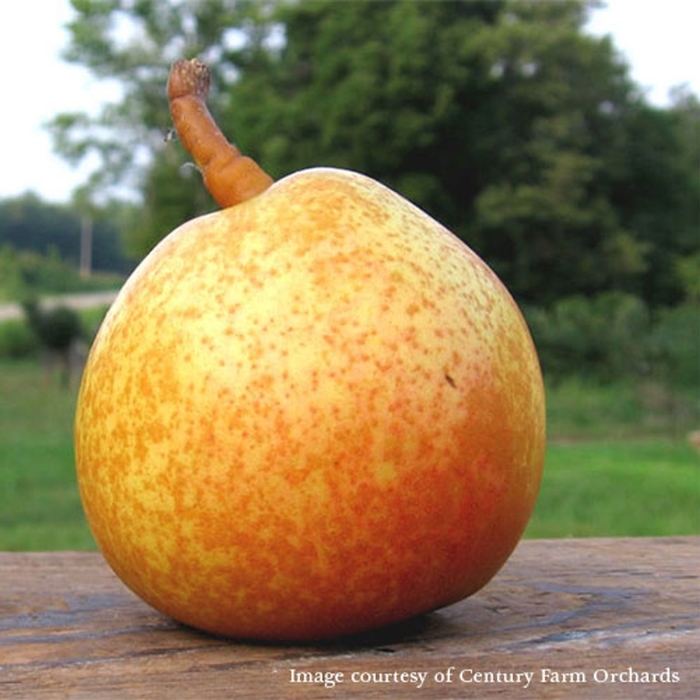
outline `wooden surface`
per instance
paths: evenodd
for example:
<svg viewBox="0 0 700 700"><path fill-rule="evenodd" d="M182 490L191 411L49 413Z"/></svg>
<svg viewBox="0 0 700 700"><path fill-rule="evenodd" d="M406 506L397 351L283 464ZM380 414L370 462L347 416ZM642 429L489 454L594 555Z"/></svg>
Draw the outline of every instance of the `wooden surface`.
<svg viewBox="0 0 700 700"><path fill-rule="evenodd" d="M41 698L170 698L424 698L700 698L700 588L698 560L700 538L524 541L498 576L481 592L463 602L374 635L327 644L307 646L248 644L213 638L179 626L142 604L117 580L97 553L0 553L0 698L18 700Z"/></svg>

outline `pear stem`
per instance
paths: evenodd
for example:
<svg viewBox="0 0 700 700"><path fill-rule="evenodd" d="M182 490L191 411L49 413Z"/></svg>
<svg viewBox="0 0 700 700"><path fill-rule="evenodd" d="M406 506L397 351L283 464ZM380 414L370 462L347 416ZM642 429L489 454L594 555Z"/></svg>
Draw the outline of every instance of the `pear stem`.
<svg viewBox="0 0 700 700"><path fill-rule="evenodd" d="M168 97L173 124L181 142L193 158L202 173L205 185L220 206L229 207L252 198L264 191L273 183L273 179L268 175L250 158L242 155L238 149L226 139L209 112L206 104L211 78L209 68L197 59L176 61L172 66L168 82Z"/></svg>

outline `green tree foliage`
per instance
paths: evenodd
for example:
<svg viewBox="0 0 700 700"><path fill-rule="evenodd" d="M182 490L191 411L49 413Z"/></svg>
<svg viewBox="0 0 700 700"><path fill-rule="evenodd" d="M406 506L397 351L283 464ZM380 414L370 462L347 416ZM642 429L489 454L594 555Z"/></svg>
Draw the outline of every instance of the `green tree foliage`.
<svg viewBox="0 0 700 700"><path fill-rule="evenodd" d="M696 301L687 303L663 311L650 339L652 357L664 374L665 383L675 388L687 391L691 389L700 387L700 303ZM697 406L697 393L695 399Z"/></svg>
<svg viewBox="0 0 700 700"><path fill-rule="evenodd" d="M565 297L555 302L546 309L525 307L525 314L533 334L537 339L540 358L552 378L561 378L575 374L596 380L611 380L626 376L647 375L652 371L651 360L651 346L642 339L649 339L652 332L652 319L646 306L638 297L623 292L609 291L590 298L580 295Z"/></svg>
<svg viewBox="0 0 700 700"><path fill-rule="evenodd" d="M215 206L199 179L192 176L191 168L181 166L188 162L188 155L169 135L171 125L165 89L170 65L179 58L199 56L213 67L213 103L222 104L233 80L239 75L234 53L226 48L246 36L246 46L257 39L257 15L266 11L266 3L253 0L184 0L169 2L157 0L72 0L76 18L68 25L71 39L65 55L68 60L85 65L100 78L116 81L123 93L120 102L105 106L96 118L82 113L62 113L53 118L50 127L57 151L74 164L90 154L98 156L100 164L84 187L88 196L112 191L118 185L136 188L142 195L144 210L133 213L126 235L127 250L142 255L177 224Z"/></svg>
<svg viewBox="0 0 700 700"><path fill-rule="evenodd" d="M243 1L73 0L76 11L67 57L122 85L124 98L92 121L83 115L61 115L53 122L57 145L67 157L78 158L93 149L104 157L96 187L124 178L134 164L149 163L137 170L145 207L132 227L132 245L142 253L177 224L213 206L179 145L163 139L170 125L165 94L168 68L173 59L198 55L213 66L214 74L211 108L227 135L276 178L311 165L331 165L361 170L403 193L461 236L492 265L520 300L549 307L570 296L589 297L612 291L640 297L648 307L676 304L698 292L692 274L698 258L698 126L700 122L697 98L680 92L672 109L663 110L647 105L609 39L588 36L583 29L591 4L585 0L538 1L534 0L456 0L448 2L295 0Z"/></svg>

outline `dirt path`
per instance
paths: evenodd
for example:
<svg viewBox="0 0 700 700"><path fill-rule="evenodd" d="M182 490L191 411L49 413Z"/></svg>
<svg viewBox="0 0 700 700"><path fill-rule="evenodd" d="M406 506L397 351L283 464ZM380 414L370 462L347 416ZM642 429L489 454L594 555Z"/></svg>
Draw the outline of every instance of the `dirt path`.
<svg viewBox="0 0 700 700"><path fill-rule="evenodd" d="M48 307L60 305L65 305L75 309L81 309L111 305L118 292L116 291L109 291L105 292L94 292L70 294L42 298L41 303ZM23 318L23 313L19 304L14 303L10 304L0 305L0 321L12 319Z"/></svg>

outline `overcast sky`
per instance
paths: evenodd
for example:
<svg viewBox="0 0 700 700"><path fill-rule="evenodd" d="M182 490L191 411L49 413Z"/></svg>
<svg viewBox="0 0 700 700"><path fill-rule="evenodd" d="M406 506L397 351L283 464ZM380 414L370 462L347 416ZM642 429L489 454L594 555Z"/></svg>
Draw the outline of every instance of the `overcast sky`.
<svg viewBox="0 0 700 700"><path fill-rule="evenodd" d="M2 152L4 165L0 171L0 199L16 196L30 190L49 201L65 202L69 200L73 189L84 181L87 168L73 169L53 153L50 135L42 125L60 112L79 111L98 112L100 104L114 96L114 87L92 79L84 69L68 64L59 57L69 38L64 26L73 13L69 0L19 0L19 2L3 2L0 7L0 77L2 81ZM608 8L595 12L588 29L597 35L612 34L616 46L626 57L631 67L633 79L646 90L650 103L662 106L668 104L668 90L675 85L687 83L696 95L700 95L700 53L697 34L700 23L700 3L690 0L608 0Z"/></svg>

